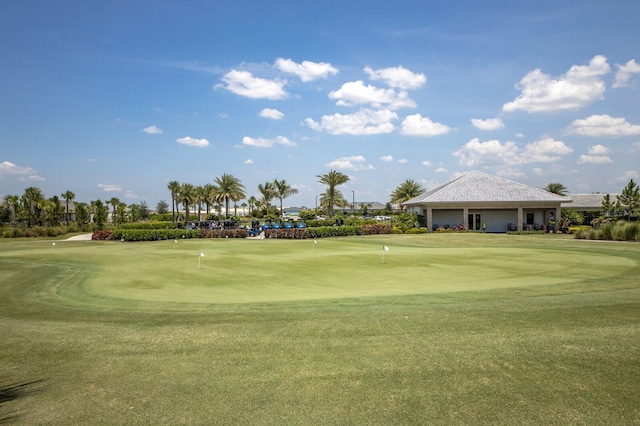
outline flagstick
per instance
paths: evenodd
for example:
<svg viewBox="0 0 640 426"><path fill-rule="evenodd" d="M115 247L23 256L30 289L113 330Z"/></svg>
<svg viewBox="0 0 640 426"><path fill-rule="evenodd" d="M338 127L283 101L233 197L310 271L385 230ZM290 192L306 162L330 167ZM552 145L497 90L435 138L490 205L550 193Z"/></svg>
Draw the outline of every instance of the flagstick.
<svg viewBox="0 0 640 426"><path fill-rule="evenodd" d="M52 254L54 249L54 248L56 244L54 241L52 244L52 250L51 248Z"/></svg>
<svg viewBox="0 0 640 426"><path fill-rule="evenodd" d="M198 265L197 270L200 270L201 257L202 257L200 253L198 256Z"/></svg>

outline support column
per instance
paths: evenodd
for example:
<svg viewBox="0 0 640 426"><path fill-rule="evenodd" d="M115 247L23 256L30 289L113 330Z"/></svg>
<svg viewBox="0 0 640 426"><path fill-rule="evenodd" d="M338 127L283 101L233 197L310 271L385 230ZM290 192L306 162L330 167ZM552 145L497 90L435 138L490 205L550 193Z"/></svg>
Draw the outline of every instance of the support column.
<svg viewBox="0 0 640 426"><path fill-rule="evenodd" d="M464 207L463 210L463 216L461 224L463 225L465 230L469 230L468 217L468 207Z"/></svg>
<svg viewBox="0 0 640 426"><path fill-rule="evenodd" d="M561 219L561 207L557 207L555 213L555 218L554 231L556 232L560 230L559 226Z"/></svg>
<svg viewBox="0 0 640 426"><path fill-rule="evenodd" d="M518 231L522 231L523 229L523 209L522 207L518 207L517 220L517 229Z"/></svg>
<svg viewBox="0 0 640 426"><path fill-rule="evenodd" d="M428 231L430 232L432 231L433 221L432 216L433 218L433 210L431 207L427 207L426 211L427 225Z"/></svg>

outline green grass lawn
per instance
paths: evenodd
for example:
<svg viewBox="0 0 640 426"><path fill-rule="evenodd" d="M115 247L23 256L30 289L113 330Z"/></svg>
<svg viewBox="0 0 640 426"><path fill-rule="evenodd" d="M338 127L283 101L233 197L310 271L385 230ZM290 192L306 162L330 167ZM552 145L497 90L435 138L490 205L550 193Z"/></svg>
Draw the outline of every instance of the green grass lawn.
<svg viewBox="0 0 640 426"><path fill-rule="evenodd" d="M136 243L27 240L0 240L0 419L21 424L551 424L640 424L640 248L639 244L575 240L560 235L528 236L468 234L393 235L294 241L272 240L189 240Z"/></svg>

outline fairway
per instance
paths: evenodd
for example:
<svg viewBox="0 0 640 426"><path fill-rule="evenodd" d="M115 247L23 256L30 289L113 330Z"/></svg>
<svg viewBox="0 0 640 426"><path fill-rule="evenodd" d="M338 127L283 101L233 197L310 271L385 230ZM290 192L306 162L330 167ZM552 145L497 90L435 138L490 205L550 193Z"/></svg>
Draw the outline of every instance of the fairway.
<svg viewBox="0 0 640 426"><path fill-rule="evenodd" d="M92 241L0 240L0 387L33 382L14 400L0 403L0 420L14 418L25 424L237 424L441 424L640 423L640 247L636 244L574 240L565 236L523 236L472 234L391 235L295 241L229 239L187 240L134 243Z"/></svg>

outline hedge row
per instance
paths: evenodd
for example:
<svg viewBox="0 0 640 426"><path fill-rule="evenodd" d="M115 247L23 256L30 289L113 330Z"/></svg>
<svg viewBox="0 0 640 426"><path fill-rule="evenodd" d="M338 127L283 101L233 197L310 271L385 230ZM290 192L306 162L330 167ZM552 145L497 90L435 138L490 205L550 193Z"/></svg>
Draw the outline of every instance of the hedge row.
<svg viewBox="0 0 640 426"><path fill-rule="evenodd" d="M124 229L128 230L139 229L155 229L159 230L168 229L176 229L183 225L178 222L133 222L131 223L126 223L118 226L118 229Z"/></svg>
<svg viewBox="0 0 640 426"><path fill-rule="evenodd" d="M334 226L314 227L298 229L297 228L291 229L265 230L264 233L265 238L292 239L322 238L331 237L337 237L363 235L386 234L392 233L392 228L390 224L372 224L361 226Z"/></svg>
<svg viewBox="0 0 640 426"><path fill-rule="evenodd" d="M601 240L622 241L640 241L640 222L636 222L618 221L619 222L603 224L599 229L589 228L591 229L581 229L575 233L575 237L579 239Z"/></svg>

